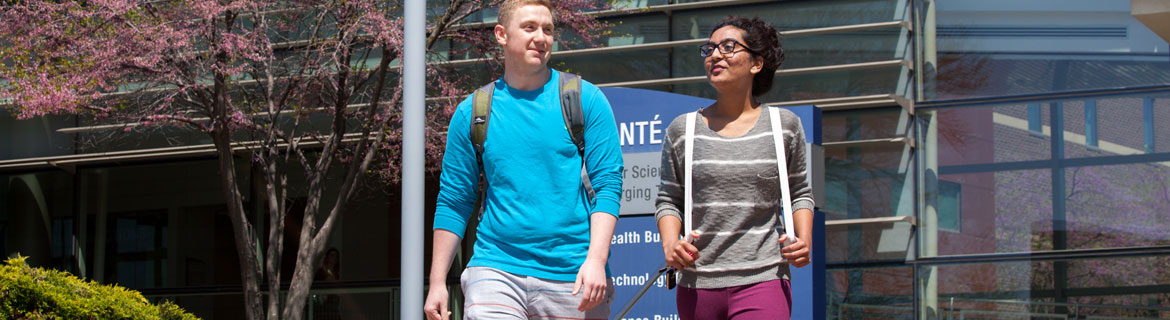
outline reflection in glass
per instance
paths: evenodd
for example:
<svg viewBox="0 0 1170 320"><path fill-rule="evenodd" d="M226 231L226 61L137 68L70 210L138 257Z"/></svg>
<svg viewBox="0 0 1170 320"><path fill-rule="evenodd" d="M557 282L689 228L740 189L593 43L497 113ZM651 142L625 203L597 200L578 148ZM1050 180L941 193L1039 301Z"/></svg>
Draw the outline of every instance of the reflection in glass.
<svg viewBox="0 0 1170 320"><path fill-rule="evenodd" d="M645 50L565 57L552 59L549 64L555 69L578 74L588 81L595 84L669 78L667 62L671 51L658 49Z"/></svg>
<svg viewBox="0 0 1170 320"><path fill-rule="evenodd" d="M1093 97L997 106L954 107L920 112L918 154L922 163L921 219L922 257L974 254L1170 245L1170 233L1155 227L1170 224L1170 161L1170 155L1155 146L1152 151L1142 150L1148 145L1146 132L1165 133L1160 123L1147 125L1148 109L1166 109L1157 97Z"/></svg>
<svg viewBox="0 0 1170 320"><path fill-rule="evenodd" d="M847 269L834 269L826 272L827 306L826 314L828 319L913 319L913 272L911 267L897 267L893 268Z"/></svg>
<svg viewBox="0 0 1170 320"><path fill-rule="evenodd" d="M895 50L900 39L901 29L887 29L782 38L781 44L785 51L785 57L781 69L791 69L849 64L892 60L901 58ZM705 75L702 65L704 58L699 55L699 50L691 46L675 47L672 66L675 77L694 76ZM705 39L710 30L704 30L700 35Z"/></svg>
<svg viewBox="0 0 1170 320"><path fill-rule="evenodd" d="M1127 97L1123 98L1089 99L1063 102L1064 139L1065 143L1064 154L1066 158L1080 158L1170 152L1170 146L1153 143L1159 140L1165 141L1170 140L1170 99L1160 98Z"/></svg>
<svg viewBox="0 0 1170 320"><path fill-rule="evenodd" d="M906 135L909 118L903 109L898 107L871 109L825 112L822 117L822 141L827 142L879 139L886 139Z"/></svg>
<svg viewBox="0 0 1170 320"><path fill-rule="evenodd" d="M77 252L72 241L74 234L77 230L77 221L72 214L74 203L73 193L76 186L71 175L63 171L7 175L0 175L0 248L5 257L11 257L18 254L27 257L27 263L35 267L49 268L77 273L79 272L76 264Z"/></svg>
<svg viewBox="0 0 1170 320"><path fill-rule="evenodd" d="M0 160L54 156L71 154L75 152L74 140L72 135L57 132L56 130L75 126L75 118L70 116L48 115L29 120L18 120L10 110L0 113Z"/></svg>
<svg viewBox="0 0 1170 320"><path fill-rule="evenodd" d="M943 100L982 97L1170 84L1170 45L1131 15L1131 3L1127 1L1086 1L1038 0L1010 3L967 0L963 1L922 1L917 30L927 30L922 37L921 69L923 73L923 100Z"/></svg>
<svg viewBox="0 0 1170 320"><path fill-rule="evenodd" d="M1164 318L1170 314L1170 296L1166 290L1170 283L1170 257L1157 256L1143 257L1118 257L1053 261L1027 261L930 266L919 268L918 280L923 286L919 302L923 318L938 319L1005 319L1030 318L1034 319L1055 318L1095 319L1110 318Z"/></svg>
<svg viewBox="0 0 1170 320"><path fill-rule="evenodd" d="M826 221L914 215L913 151L908 144L892 143L868 143L859 145L826 145L825 150L825 199L820 199L818 204L827 215ZM826 253L828 263L903 260L914 256L914 233L909 222L833 225L826 227ZM905 135L909 123L908 116L899 107L874 111L851 111L830 113L825 116L823 138L832 142L896 137Z"/></svg>
<svg viewBox="0 0 1170 320"><path fill-rule="evenodd" d="M728 15L737 15L756 16L768 22L780 31L883 22L898 20L897 14L901 1L891 0L833 0L835 1L792 2L772 3L681 12L673 14L672 39L678 40L706 38L718 22Z"/></svg>
<svg viewBox="0 0 1170 320"><path fill-rule="evenodd" d="M1067 216L1067 249L1088 249L1106 247L1128 247L1170 245L1170 210L1170 191L1166 190L1170 182L1170 163L1161 162L1122 165L1074 167L1065 169L1065 192Z"/></svg>
<svg viewBox="0 0 1170 320"><path fill-rule="evenodd" d="M806 74L779 76L775 78L774 86L770 92L757 98L763 103L784 102L788 101L859 96L894 93L898 87L898 81L901 71L899 67L848 71L821 72ZM712 98L716 97L715 90L705 81L673 85L673 92L693 96ZM701 71L701 61L693 67Z"/></svg>

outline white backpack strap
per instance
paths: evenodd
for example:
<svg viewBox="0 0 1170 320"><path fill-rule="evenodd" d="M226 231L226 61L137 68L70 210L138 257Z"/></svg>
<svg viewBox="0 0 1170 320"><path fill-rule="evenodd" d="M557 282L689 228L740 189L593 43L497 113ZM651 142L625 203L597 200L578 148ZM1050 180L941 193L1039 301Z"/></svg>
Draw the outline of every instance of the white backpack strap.
<svg viewBox="0 0 1170 320"><path fill-rule="evenodd" d="M689 236L693 229L692 218L693 196L692 198L693 190L692 186L694 135L696 122L697 112L691 112L686 115L686 121L684 141L684 179L683 183L684 191L684 229L682 234L689 240Z"/></svg>
<svg viewBox="0 0 1170 320"><path fill-rule="evenodd" d="M776 151L777 165L780 183L782 210L782 215L784 226L784 231L790 241L795 240L792 212L792 207L789 184L786 156L783 140L783 128L780 117L780 109L777 107L767 107L771 122L774 143Z"/></svg>

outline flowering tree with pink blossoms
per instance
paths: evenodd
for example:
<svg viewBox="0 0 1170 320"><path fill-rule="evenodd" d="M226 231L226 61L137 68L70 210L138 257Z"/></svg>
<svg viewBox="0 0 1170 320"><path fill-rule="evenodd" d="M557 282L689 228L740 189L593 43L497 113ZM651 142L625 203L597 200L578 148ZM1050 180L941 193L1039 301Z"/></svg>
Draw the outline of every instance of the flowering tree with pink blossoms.
<svg viewBox="0 0 1170 320"><path fill-rule="evenodd" d="M216 150L222 192L232 221L248 319L301 319L316 266L336 221L346 210L360 180L370 172L397 182L399 162L401 79L397 62L402 50L401 2L366 0L330 1L300 0L280 1L258 0L102 0L80 1L9 0L0 11L0 102L23 119L61 113L118 125L119 132L142 132L163 129L200 132L210 137ZM456 103L481 82L498 75L499 61L482 58L456 68L452 57L499 57L489 25L462 24L470 16L497 5L498 0L451 0L429 4L427 47L430 63L427 69L428 96L437 97L428 106L427 154L430 172L438 171L447 123ZM301 169L306 177L305 206L296 259L287 295L280 294L281 264L290 190L287 172ZM583 13L604 8L604 1L553 1L559 25L565 26L586 46L598 37L604 24ZM266 210L268 236L263 242L245 207L234 156L244 156L260 171L264 191L256 196ZM325 188L331 171L343 181L338 188ZM325 192L334 192L334 203L321 203ZM487 69L477 78L465 70Z"/></svg>

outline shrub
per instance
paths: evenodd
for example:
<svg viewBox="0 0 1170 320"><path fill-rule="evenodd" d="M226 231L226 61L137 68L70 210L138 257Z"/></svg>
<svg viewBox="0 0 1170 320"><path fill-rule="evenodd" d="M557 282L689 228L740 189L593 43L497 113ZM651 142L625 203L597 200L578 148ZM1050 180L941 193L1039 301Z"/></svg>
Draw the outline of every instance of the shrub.
<svg viewBox="0 0 1170 320"><path fill-rule="evenodd" d="M26 257L8 258L0 268L0 319L136 319L185 320L198 318L169 302L164 302L157 305L152 304L136 291L113 285L105 285L80 279L67 272L30 267L25 261Z"/></svg>

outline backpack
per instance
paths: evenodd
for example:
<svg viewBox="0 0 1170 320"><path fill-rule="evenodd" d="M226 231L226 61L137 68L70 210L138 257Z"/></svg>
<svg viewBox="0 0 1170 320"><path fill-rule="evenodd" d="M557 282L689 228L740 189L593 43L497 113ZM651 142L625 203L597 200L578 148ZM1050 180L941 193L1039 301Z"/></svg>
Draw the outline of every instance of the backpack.
<svg viewBox="0 0 1170 320"><path fill-rule="evenodd" d="M558 72L561 107L565 128L570 134L571 139L582 159L582 171L581 176L590 204L594 204L595 191L592 187L588 174L584 158L585 141L584 136L584 118L581 101L581 79L579 75L563 72ZM487 135L488 125L490 121L491 109L495 80L476 90L472 96L473 109L470 132L472 144L476 154L476 159L479 171L476 206L481 220L482 218L487 182L484 170L482 156Z"/></svg>

